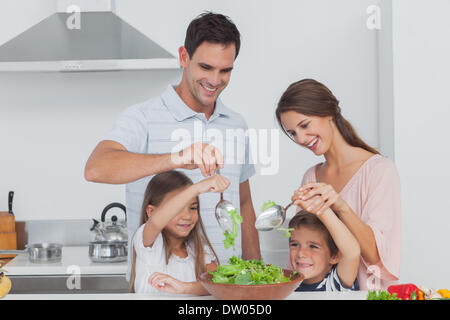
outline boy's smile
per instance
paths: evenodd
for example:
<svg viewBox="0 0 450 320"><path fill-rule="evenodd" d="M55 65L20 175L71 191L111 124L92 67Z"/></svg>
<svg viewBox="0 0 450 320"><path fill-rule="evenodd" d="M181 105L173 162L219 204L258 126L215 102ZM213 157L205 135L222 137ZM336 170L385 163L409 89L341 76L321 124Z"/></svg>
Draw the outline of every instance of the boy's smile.
<svg viewBox="0 0 450 320"><path fill-rule="evenodd" d="M305 277L304 283L309 284L320 282L327 274L330 271L333 264L337 263L337 258L331 257L330 251L324 237L321 232L304 226L302 226L292 232L289 244L290 250L290 258L291 264L296 271L303 274Z"/></svg>

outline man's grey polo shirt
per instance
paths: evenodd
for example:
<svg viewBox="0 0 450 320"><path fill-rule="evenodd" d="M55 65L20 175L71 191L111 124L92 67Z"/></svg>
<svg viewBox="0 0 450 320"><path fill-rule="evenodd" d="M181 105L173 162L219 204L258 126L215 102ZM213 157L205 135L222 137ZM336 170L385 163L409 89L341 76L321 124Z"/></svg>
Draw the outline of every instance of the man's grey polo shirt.
<svg viewBox="0 0 450 320"><path fill-rule="evenodd" d="M197 141L202 141L213 145L221 150L224 157L224 167L220 173L229 179L231 183L229 188L224 193L224 199L231 201L240 212L239 184L249 179L255 172L254 165L250 162L249 139L247 133L247 124L241 115L228 108L218 98L214 112L208 121L203 113L197 113L188 107L177 94L174 86L170 85L161 96L127 108L119 117L111 130L101 140L113 140L123 145L129 152L153 154L161 154L177 152ZM214 193L207 193L199 196L200 202L200 213L208 236L219 258L221 263L227 263L232 254L241 255L241 234L235 239L236 251L225 249L223 244L224 236L214 216L215 207L220 198L220 194ZM139 225L142 204L145 190L148 183L153 176L149 176L126 185L126 200L129 246L127 279L129 278L132 252L131 240ZM191 178L195 183L203 179L199 169L191 170L178 169Z"/></svg>

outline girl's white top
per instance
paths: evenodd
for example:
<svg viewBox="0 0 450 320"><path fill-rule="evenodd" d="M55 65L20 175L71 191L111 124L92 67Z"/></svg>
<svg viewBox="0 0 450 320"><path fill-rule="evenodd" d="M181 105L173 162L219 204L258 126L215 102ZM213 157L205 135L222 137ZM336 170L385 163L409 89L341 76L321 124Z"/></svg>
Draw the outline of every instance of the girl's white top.
<svg viewBox="0 0 450 320"><path fill-rule="evenodd" d="M197 281L195 274L195 256L194 243L188 243L187 248L188 257L181 258L173 253L166 265L165 248L161 232L157 237L151 247L144 247L143 242L143 236L144 224L138 228L133 238L133 246L136 251L136 262L135 293L162 293L148 284L148 278L155 272L167 274L181 281L188 282L192 282ZM205 243L204 247L205 257L205 266L215 260L214 256L210 248Z"/></svg>

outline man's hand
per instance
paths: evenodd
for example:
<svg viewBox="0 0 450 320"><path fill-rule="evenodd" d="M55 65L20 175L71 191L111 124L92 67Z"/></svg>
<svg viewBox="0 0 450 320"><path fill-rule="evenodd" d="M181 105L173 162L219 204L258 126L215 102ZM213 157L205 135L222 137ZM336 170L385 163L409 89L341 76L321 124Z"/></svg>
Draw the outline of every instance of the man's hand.
<svg viewBox="0 0 450 320"><path fill-rule="evenodd" d="M223 168L224 160L223 156L220 150L211 145L201 142L197 142L188 147L181 151L176 153L172 153L171 158L172 160L178 167L191 170L194 169L199 168L201 172L204 177L212 176L217 169Z"/></svg>

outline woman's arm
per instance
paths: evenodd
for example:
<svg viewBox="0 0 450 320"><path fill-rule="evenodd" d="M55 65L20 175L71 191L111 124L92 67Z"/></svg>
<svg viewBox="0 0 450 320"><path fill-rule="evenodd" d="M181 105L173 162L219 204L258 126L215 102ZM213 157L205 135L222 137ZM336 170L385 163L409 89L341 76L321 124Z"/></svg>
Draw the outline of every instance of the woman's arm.
<svg viewBox="0 0 450 320"><path fill-rule="evenodd" d="M358 241L360 246L361 255L368 264L377 264L380 260L380 258L374 234L371 227L358 218L351 208L329 184L321 183L308 183L297 190L292 198L294 200L294 204L299 205L304 210L311 212L310 210L317 211L319 215L330 207L332 210L354 235ZM312 200L306 204L305 200Z"/></svg>
<svg viewBox="0 0 450 320"><path fill-rule="evenodd" d="M374 233L371 227L358 218L351 208L347 204L346 208L341 209L336 213L340 220L344 223L357 239L360 245L361 251L361 255L366 262L370 265L376 265L380 260L380 258L376 242Z"/></svg>
<svg viewBox="0 0 450 320"><path fill-rule="evenodd" d="M343 285L347 287L352 287L357 275L360 258L360 247L357 240L346 226L335 214L331 209L328 209L323 213L317 216L326 227L330 233L340 253L337 269L337 271Z"/></svg>

